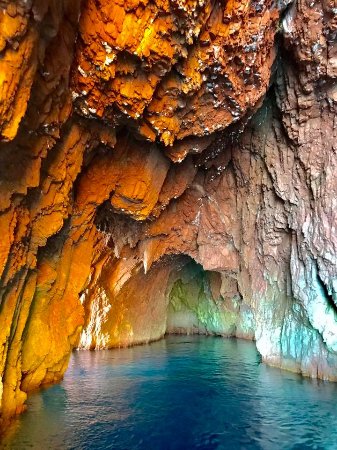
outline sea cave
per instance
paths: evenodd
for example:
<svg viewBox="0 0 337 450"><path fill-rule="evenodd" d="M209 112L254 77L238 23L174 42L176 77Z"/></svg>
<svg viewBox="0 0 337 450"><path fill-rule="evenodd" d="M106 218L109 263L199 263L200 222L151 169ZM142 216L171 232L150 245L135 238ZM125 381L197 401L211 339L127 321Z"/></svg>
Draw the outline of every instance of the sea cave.
<svg viewBox="0 0 337 450"><path fill-rule="evenodd" d="M336 448L336 432L325 430L324 414L337 420L333 404L337 391L337 260L337 2L333 0L0 0L0 427L4 448L99 449L245 449ZM297 408L290 405L292 395L298 403L297 410L317 412L317 428L293 429ZM217 411L205 423L189 421L177 406L179 397L197 415L197 409ZM71 403L80 434L75 439L65 423L67 399L83 395L84 401ZM262 415L258 423L235 422L248 407ZM275 422L278 410L267 409L276 401L287 415L280 430ZM95 418L107 412L106 429L90 429ZM99 414L94 406L95 399L108 398L111 391L111 404L100 403ZM233 405L226 410L227 426L221 422L223 405ZM51 405L63 398L65 402L54 411ZM145 397L153 402L137 411ZM167 423L168 431L158 431L158 423ZM148 421L134 419L137 415L149 417ZM53 424L52 434L41 432ZM33 430L26 442L24 430Z"/></svg>

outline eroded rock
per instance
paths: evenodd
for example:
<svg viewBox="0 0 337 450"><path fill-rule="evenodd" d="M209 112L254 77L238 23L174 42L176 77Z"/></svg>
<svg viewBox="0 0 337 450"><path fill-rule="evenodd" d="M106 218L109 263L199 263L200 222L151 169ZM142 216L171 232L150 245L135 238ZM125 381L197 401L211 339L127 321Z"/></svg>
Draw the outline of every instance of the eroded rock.
<svg viewBox="0 0 337 450"><path fill-rule="evenodd" d="M166 332L209 333L254 339L264 362L315 377L337 380L337 317L336 146L337 88L336 41L337 23L333 1L270 2L145 0L124 2L99 0L78 1L0 2L0 81L0 231L0 407L2 420L22 411L28 391L63 378L72 348L108 348L147 342L162 337Z"/></svg>

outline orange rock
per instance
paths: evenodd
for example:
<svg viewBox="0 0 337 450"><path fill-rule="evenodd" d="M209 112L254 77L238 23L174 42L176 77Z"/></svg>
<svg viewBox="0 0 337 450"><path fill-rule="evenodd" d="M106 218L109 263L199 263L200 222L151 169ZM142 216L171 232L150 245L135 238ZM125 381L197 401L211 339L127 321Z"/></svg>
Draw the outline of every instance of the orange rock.
<svg viewBox="0 0 337 450"><path fill-rule="evenodd" d="M43 384L59 380L66 369L71 350L79 344L87 348L125 346L160 338L165 333L168 299L174 278L190 257L203 266L209 298L223 303L222 310L234 314L249 312L258 319L260 328L271 317L278 324L284 307L294 301L287 292L295 290L300 301L294 306L307 307L311 284L298 288L315 273L326 296L335 295L334 287L336 243L334 234L336 189L334 181L335 103L335 21L331 4L316 1L312 10L302 0L288 10L283 23L285 43L291 51L291 59L279 67L274 87L277 101L272 95L260 114L246 127L248 119L260 106L268 88L275 55L274 37L279 27L279 2L264 0L258 2L193 0L83 0L80 15L79 0L17 1L0 7L0 250L0 406L2 417L22 411L27 392ZM234 321L236 335L253 338L255 333ZM322 345L324 329L317 346L328 362L334 353ZM323 365L315 375L333 377L333 373ZM300 370L315 373L302 362ZM193 281L193 296L201 284ZM260 309L266 304L270 311Z"/></svg>
<svg viewBox="0 0 337 450"><path fill-rule="evenodd" d="M0 120L1 140L12 140L16 135L20 122L26 111L29 98L37 66L37 54L36 49L38 36L36 30L30 29L25 36L17 49L7 48L3 56L0 60L0 83L2 87L0 95Z"/></svg>
<svg viewBox="0 0 337 450"><path fill-rule="evenodd" d="M271 68L274 59L273 42L279 13L270 0L265 0L257 9L253 4L232 0L224 6L220 3L188 1L180 2L157 1L135 2L121 5L118 1L111 2L87 0L80 22L80 38L73 74L73 86L78 112L86 116L110 119L111 109L117 110L135 121L135 125L141 134L154 141L157 136L166 146L173 145L174 141L192 135L203 136L224 128L243 117L263 96L268 86Z"/></svg>

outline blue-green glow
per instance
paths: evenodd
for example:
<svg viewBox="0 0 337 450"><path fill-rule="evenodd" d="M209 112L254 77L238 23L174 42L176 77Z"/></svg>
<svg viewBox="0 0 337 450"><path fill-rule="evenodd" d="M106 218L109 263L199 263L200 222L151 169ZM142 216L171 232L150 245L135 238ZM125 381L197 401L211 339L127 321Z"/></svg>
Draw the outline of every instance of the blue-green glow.
<svg viewBox="0 0 337 450"><path fill-rule="evenodd" d="M247 449L335 449L337 440L337 384L311 381L294 374L269 367L261 364L253 342L211 337L181 337L168 338L150 345L118 350L94 352L82 351L74 353L70 367L62 383L32 395L28 401L29 411L17 420L11 431L16 431L12 437L7 436L8 449L96 449L132 450Z"/></svg>

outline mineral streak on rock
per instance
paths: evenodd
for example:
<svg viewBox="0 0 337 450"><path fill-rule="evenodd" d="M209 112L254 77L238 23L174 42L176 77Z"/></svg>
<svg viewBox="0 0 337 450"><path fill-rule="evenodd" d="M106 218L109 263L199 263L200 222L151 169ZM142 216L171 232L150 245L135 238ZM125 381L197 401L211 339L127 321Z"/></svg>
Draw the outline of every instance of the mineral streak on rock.
<svg viewBox="0 0 337 450"><path fill-rule="evenodd" d="M73 348L96 349L131 345L161 338L166 332L207 333L253 339L266 363L323 379L337 380L337 156L337 14L333 0L268 1L204 0L87 0L82 2L71 0L0 1L0 403L1 421L23 410L28 391L62 378Z"/></svg>

